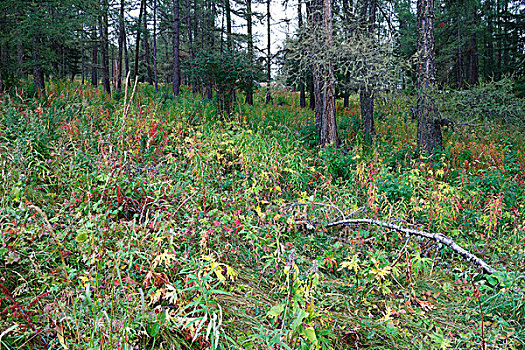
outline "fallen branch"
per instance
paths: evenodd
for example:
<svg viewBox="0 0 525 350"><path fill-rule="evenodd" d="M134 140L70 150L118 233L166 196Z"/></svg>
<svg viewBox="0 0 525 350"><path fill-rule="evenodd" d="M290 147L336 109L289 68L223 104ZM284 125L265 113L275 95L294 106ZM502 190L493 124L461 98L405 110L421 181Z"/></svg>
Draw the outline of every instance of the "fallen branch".
<svg viewBox="0 0 525 350"><path fill-rule="evenodd" d="M486 274L493 274L496 270L486 263L486 262L472 254L454 242L452 238L440 233L431 233L419 230L406 228L393 224L371 219L350 219L348 220L343 220L329 223L325 226L330 227L351 224L371 224L391 229L400 232L425 238L433 240L443 244L465 259L478 266L481 267Z"/></svg>

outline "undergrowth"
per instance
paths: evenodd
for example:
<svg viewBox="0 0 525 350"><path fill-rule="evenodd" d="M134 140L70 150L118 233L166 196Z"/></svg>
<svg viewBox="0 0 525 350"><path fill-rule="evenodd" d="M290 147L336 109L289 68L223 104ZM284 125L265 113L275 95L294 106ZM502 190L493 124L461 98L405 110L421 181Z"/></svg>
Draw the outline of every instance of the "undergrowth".
<svg viewBox="0 0 525 350"><path fill-rule="evenodd" d="M525 256L525 159L522 132L500 124L489 129L445 130L446 151L429 160L415 153L415 123L410 117L410 98L402 96L387 96L379 103L377 121L378 137L372 146L363 145L356 100L348 109L337 108L346 151L317 148L312 112L298 108L295 93L279 94L280 105L265 105L263 93L256 96L256 106L232 105L233 112L227 119L218 117L215 102L203 100L185 89L181 97L173 98L166 87L157 92L145 85L109 98L95 88L57 81L36 97L26 87L0 97L0 159L2 172L0 212L1 245L0 286L0 347L7 349L322 349L365 348L379 349L480 348L522 348L525 344L525 302L523 295ZM487 277L440 245L376 228L364 226L329 230L324 225L343 216L367 217L406 223L433 232L443 232L499 270Z"/></svg>

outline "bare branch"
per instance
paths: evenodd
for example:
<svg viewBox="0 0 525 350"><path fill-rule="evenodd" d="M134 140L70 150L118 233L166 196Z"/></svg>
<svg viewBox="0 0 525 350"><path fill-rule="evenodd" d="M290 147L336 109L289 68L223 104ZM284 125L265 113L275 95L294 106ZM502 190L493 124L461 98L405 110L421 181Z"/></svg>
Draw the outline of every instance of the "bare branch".
<svg viewBox="0 0 525 350"><path fill-rule="evenodd" d="M463 258L480 267L481 267L486 274L493 274L496 270L489 265L483 260L477 257L454 242L453 239L441 233L431 233L419 230L406 228L393 224L371 219L350 219L348 220L343 220L329 223L325 226L330 227L351 224L370 224L391 229L400 232L433 240L438 242L448 247Z"/></svg>

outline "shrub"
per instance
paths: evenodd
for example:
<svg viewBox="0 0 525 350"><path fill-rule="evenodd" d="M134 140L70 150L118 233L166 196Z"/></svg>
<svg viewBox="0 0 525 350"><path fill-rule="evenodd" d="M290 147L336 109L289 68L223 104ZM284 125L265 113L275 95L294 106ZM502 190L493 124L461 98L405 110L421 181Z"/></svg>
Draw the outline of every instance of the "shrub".
<svg viewBox="0 0 525 350"><path fill-rule="evenodd" d="M444 94L441 102L445 112L455 118L463 121L486 122L493 120L500 120L503 122L513 122L518 123L524 121L525 109L525 104L523 100L516 97L513 91L513 84L511 80L507 79L503 79L499 81L484 82L470 89Z"/></svg>
<svg viewBox="0 0 525 350"><path fill-rule="evenodd" d="M322 157L322 162L328 174L337 179L349 180L352 176L352 170L356 163L354 159L352 154L342 152L342 150L328 146L323 149L321 153Z"/></svg>
<svg viewBox="0 0 525 350"><path fill-rule="evenodd" d="M395 202L404 199L408 200L412 195L412 190L408 184L402 179L391 174L384 174L379 181L378 188L379 193L384 194L389 201Z"/></svg>

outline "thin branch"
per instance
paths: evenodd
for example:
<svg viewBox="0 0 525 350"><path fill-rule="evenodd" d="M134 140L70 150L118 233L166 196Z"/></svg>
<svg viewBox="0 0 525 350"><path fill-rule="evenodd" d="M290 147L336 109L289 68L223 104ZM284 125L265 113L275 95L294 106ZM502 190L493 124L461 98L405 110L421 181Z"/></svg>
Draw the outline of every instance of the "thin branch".
<svg viewBox="0 0 525 350"><path fill-rule="evenodd" d="M326 225L328 227L350 224L370 224L391 229L400 232L425 238L439 242L448 247L465 259L478 266L481 267L486 274L493 274L496 270L489 265L483 260L477 257L458 245L449 237L441 233L431 233L419 230L406 228L393 224L371 219L348 219L350 220L345 220L333 222Z"/></svg>
<svg viewBox="0 0 525 350"><path fill-rule="evenodd" d="M307 206L311 205L327 207L335 210L338 211L344 221L346 218L342 210L338 207L334 205L316 202L295 202L297 203L292 203L286 206L284 210L289 210L296 206Z"/></svg>

